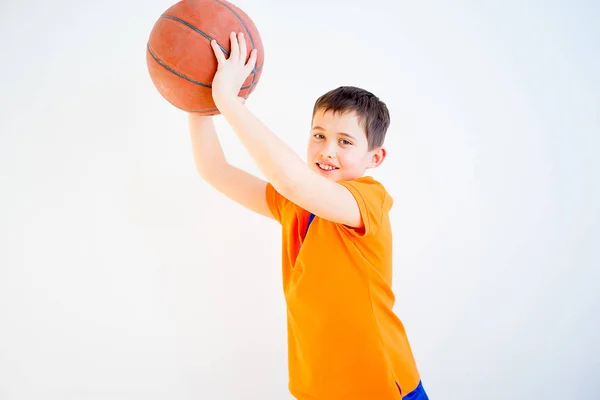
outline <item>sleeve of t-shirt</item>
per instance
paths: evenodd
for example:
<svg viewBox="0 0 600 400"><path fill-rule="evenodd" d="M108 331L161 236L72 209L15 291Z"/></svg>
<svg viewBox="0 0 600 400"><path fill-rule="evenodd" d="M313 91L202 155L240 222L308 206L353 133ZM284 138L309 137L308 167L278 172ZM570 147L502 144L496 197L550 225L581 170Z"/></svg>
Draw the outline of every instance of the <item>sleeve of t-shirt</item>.
<svg viewBox="0 0 600 400"><path fill-rule="evenodd" d="M275 190L271 183L267 183L266 188L266 200L269 208L272 214L277 221L281 223L282 219L282 211L285 205L285 204L290 201Z"/></svg>
<svg viewBox="0 0 600 400"><path fill-rule="evenodd" d="M350 181L341 181L339 183L348 189L357 201L364 226L359 229L343 225L345 229L356 236L368 236L378 232L384 217L389 211L393 203L392 199L387 192L382 184L372 179L357 179Z"/></svg>

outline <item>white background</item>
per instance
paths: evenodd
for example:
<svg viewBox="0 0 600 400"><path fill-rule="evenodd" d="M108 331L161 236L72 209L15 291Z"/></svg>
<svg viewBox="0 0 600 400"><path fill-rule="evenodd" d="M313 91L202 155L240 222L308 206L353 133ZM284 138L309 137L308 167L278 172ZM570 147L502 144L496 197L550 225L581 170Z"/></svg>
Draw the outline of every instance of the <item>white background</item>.
<svg viewBox="0 0 600 400"><path fill-rule="evenodd" d="M405 324L431 399L598 399L600 388L600 255L599 133L600 7L593 1L500 2L316 1L241 0L234 2L250 15L261 32L266 54L263 78L247 105L304 158L313 101L321 94L340 85L357 85L377 93L390 107L393 121L386 142L390 156L373 175L383 182L396 200L392 215L394 234L396 311ZM185 114L164 101L150 82L145 59L145 45L156 18L173 3L168 1L2 1L0 12L0 400L137 399L290 399L287 389L285 306L281 286L279 226L222 197L196 175ZM220 117L216 123L230 163L259 174L252 161Z"/></svg>

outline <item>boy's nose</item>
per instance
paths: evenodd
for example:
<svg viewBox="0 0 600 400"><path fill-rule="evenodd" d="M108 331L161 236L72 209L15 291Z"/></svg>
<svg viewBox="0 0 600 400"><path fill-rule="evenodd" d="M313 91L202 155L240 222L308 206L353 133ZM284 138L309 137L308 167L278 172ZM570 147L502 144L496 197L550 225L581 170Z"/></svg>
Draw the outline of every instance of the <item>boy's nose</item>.
<svg viewBox="0 0 600 400"><path fill-rule="evenodd" d="M336 153L335 150L336 149L332 147L334 146L323 146L321 150L321 156L324 158L334 158Z"/></svg>

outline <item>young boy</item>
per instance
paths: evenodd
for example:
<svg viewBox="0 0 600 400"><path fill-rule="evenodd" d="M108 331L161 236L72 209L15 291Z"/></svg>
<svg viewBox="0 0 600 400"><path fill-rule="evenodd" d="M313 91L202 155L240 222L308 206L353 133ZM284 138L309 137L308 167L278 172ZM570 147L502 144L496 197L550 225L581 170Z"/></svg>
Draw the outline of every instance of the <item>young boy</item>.
<svg viewBox="0 0 600 400"><path fill-rule="evenodd" d="M276 220L282 224L283 257L283 286L287 306L289 385L290 393L300 400L348 400L427 399L403 325L392 310L395 299L392 290L392 245L389 212L393 201L383 186L371 177L363 176L365 170L379 166L385 158L386 150L382 147L389 120L388 108L374 94L355 87L340 87L321 96L314 105L312 128L307 151L307 165L286 145L254 116L237 96L241 86L254 67L256 52L252 52L249 61L243 35L231 33L231 54L227 60L217 45L212 44L219 66L212 85L214 102L269 182L264 181L228 164L216 135L212 118L188 114L197 172L214 188L251 210Z"/></svg>

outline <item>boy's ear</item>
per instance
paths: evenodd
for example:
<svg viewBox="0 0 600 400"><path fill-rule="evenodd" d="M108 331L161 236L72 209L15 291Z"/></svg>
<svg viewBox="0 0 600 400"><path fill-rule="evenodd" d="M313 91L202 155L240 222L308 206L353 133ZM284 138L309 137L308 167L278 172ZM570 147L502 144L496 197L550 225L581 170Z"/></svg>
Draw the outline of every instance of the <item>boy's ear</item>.
<svg viewBox="0 0 600 400"><path fill-rule="evenodd" d="M380 148L373 150L372 151L370 162L368 165L368 168L375 168L379 166L384 160L387 154L387 151L385 147L380 147Z"/></svg>

